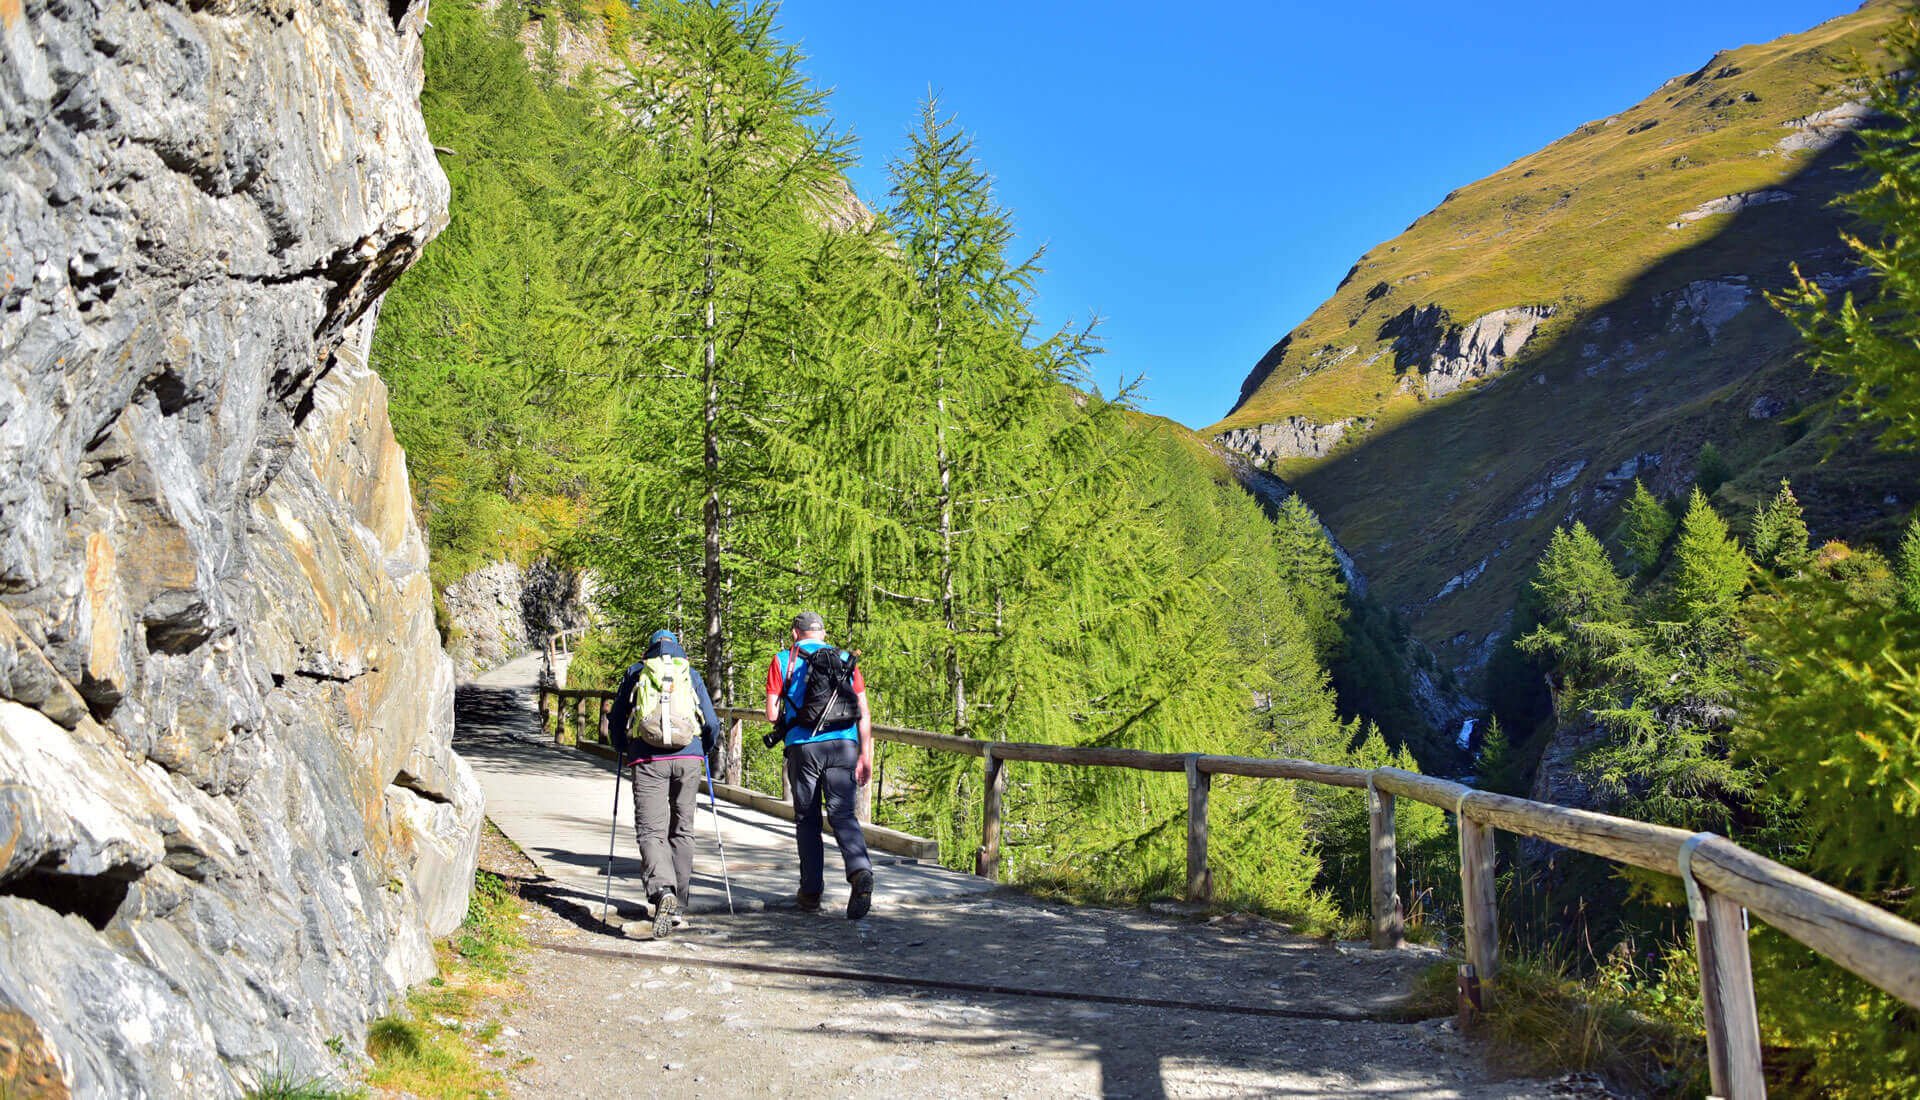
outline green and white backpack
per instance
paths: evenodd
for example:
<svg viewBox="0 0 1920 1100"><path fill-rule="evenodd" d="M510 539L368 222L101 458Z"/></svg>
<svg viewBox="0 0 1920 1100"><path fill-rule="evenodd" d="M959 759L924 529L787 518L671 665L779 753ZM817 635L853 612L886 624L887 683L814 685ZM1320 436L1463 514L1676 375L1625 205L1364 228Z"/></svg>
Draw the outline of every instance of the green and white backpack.
<svg viewBox="0 0 1920 1100"><path fill-rule="evenodd" d="M630 733L639 740L654 749L681 749L692 743L700 734L700 719L690 663L683 657L661 655L645 661L636 680Z"/></svg>

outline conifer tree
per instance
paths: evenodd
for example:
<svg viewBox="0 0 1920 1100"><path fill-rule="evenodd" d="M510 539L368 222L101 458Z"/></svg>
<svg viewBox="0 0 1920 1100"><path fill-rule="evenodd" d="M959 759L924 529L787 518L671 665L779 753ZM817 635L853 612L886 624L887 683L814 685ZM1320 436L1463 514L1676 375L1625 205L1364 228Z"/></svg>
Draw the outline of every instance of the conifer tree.
<svg viewBox="0 0 1920 1100"><path fill-rule="evenodd" d="M1899 548L1896 566L1896 589L1900 605L1909 612L1920 613L1920 516L1915 516L1905 528Z"/></svg>
<svg viewBox="0 0 1920 1100"><path fill-rule="evenodd" d="M815 231L808 219L845 164L845 143L827 128L823 92L807 85L796 50L777 40L772 3L723 0L663 1L641 5L646 42L611 96L624 124L600 153L581 203L591 246L584 261L593 305L608 322L600 352L630 402L606 474L615 483L616 521L626 527L626 562L609 570L637 600L656 599L648 590L666 563L684 562L691 519L698 533L698 633L709 678L724 699L735 685L734 644L728 621L735 565L741 555L776 561L783 555L781 527L768 510L797 504L785 488L801 443L785 433L797 395L784 384L798 352L799 294Z"/></svg>
<svg viewBox="0 0 1920 1100"><path fill-rule="evenodd" d="M1910 15L1897 22L1886 44L1893 60L1882 69L1856 59L1846 76L1864 86L1866 102L1884 123L1860 129L1857 164L1869 182L1840 200L1861 228L1843 238L1858 264L1868 271L1871 289L1860 294L1848 289L1835 300L1814 281L1801 277L1795 289L1771 299L1797 328L1806 344L1809 364L1847 380L1839 401L1882 430L1881 443L1900 448L1920 447L1920 247L1920 208L1913 199L1920 190L1920 145L1912 137L1920 122L1920 20Z"/></svg>
<svg viewBox="0 0 1920 1100"><path fill-rule="evenodd" d="M1523 794L1520 763L1503 727L1496 716L1489 720L1476 757L1477 786L1482 789L1504 794L1516 795Z"/></svg>
<svg viewBox="0 0 1920 1100"><path fill-rule="evenodd" d="M1801 571L1810 559L1809 535L1800 506L1787 480L1783 479L1773 497L1757 506L1751 521L1749 538L1754 563L1778 575L1791 576Z"/></svg>
<svg viewBox="0 0 1920 1100"><path fill-rule="evenodd" d="M1615 635L1621 644L1603 661L1607 679L1589 698L1596 717L1611 735L1608 743L1584 761L1584 768L1635 812L1670 825L1725 828L1731 803L1752 792L1754 773L1729 762L1726 737L1735 716L1733 703L1747 665L1739 613L1752 565L1697 487L1674 544L1670 591L1650 594L1634 624Z"/></svg>
<svg viewBox="0 0 1920 1100"><path fill-rule="evenodd" d="M1688 510L1682 520L1674 549L1672 598L1677 618L1693 626L1719 630L1732 628L1738 599L1748 586L1751 563L1729 532L1727 527L1697 487L1690 497Z"/></svg>
<svg viewBox="0 0 1920 1100"><path fill-rule="evenodd" d="M1518 647L1527 654L1554 658L1564 685L1577 693L1600 682L1605 674L1604 662L1631 639L1623 635L1629 621L1629 588L1615 571L1602 545L1579 521L1556 531L1543 555L1531 587L1536 599L1540 625L1519 640ZM1577 697L1563 694L1556 701L1556 710L1575 702Z"/></svg>
<svg viewBox="0 0 1920 1100"><path fill-rule="evenodd" d="M1676 526L1676 520L1665 504L1657 498L1636 477L1632 494L1624 507L1621 540L1631 568L1642 576L1650 575L1658 568L1661 558Z"/></svg>
<svg viewBox="0 0 1920 1100"><path fill-rule="evenodd" d="M1286 497L1275 511L1273 527L1281 574L1299 604L1301 614L1313 639L1316 653L1323 662L1332 660L1338 654L1344 635L1346 588L1338 560L1318 518L1296 492Z"/></svg>

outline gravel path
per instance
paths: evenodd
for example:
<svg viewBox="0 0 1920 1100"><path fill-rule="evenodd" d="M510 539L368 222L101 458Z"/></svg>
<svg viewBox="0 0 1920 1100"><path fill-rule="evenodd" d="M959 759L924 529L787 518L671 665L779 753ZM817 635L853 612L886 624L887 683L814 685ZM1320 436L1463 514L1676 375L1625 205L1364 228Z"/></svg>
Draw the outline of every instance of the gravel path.
<svg viewBox="0 0 1920 1100"><path fill-rule="evenodd" d="M1012 889L878 905L864 922L769 907L739 914L695 911L687 926L659 943L599 922L598 898L546 872L509 842L490 835L481 865L511 880L529 903L523 994L510 1006L494 1046L520 1097L839 1094L1160 1097L1377 1095L1429 1099L1606 1095L1574 1082L1502 1081L1446 1021L1398 1022L1399 1007L1414 975L1440 958L1430 948L1384 953L1297 936L1279 924L1237 915L1204 920L1173 912L1092 909L1041 902ZM502 723L501 686L490 685L484 713L462 705L462 726Z"/></svg>

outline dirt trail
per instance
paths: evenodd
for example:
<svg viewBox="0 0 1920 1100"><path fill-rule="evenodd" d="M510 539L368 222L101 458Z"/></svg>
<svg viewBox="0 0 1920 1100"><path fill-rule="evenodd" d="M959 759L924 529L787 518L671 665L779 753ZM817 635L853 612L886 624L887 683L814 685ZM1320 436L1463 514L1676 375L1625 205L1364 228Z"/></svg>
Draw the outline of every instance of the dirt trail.
<svg viewBox="0 0 1920 1100"><path fill-rule="evenodd" d="M492 1043L519 1096L556 1097L886 1093L897 1096L1392 1096L1424 1099L1608 1095L1582 1082L1503 1081L1446 1021L1398 1022L1399 1008L1414 975L1440 958L1431 948L1384 953L1300 937L1269 921L1233 916L1204 920L1148 911L1079 908L1039 901L1014 890L894 900L854 923L831 907L816 915L765 907L731 916L699 906L687 926L660 943L599 923L599 895L571 877L553 877L511 844L491 837L481 864L513 881L529 902L524 989ZM498 732L506 712L488 695L489 708L461 721Z"/></svg>

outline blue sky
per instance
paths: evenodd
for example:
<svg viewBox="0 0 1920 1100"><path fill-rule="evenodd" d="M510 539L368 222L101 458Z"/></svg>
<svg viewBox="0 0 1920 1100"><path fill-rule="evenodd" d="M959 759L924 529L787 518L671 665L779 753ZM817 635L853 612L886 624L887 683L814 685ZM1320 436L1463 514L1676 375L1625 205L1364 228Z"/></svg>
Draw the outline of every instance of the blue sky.
<svg viewBox="0 0 1920 1100"><path fill-rule="evenodd" d="M1099 313L1107 350L1094 364L1101 387L1143 374L1146 409L1201 428L1225 415L1253 362L1324 299L1360 253L1399 232L1448 193L1560 137L1581 123L1631 106L1669 76L1695 69L1716 51L1804 29L1858 5L1830 0L1620 0L1599 4L1473 0L1442 4L1378 0L1343 3L1013 3L923 4L861 0L787 0L781 12L786 39L800 42L815 82L832 88L834 115L861 139L854 186L872 203L885 201L884 163L900 149L930 86L969 134L1022 232L1022 248L1049 247L1037 308L1050 327Z"/></svg>

